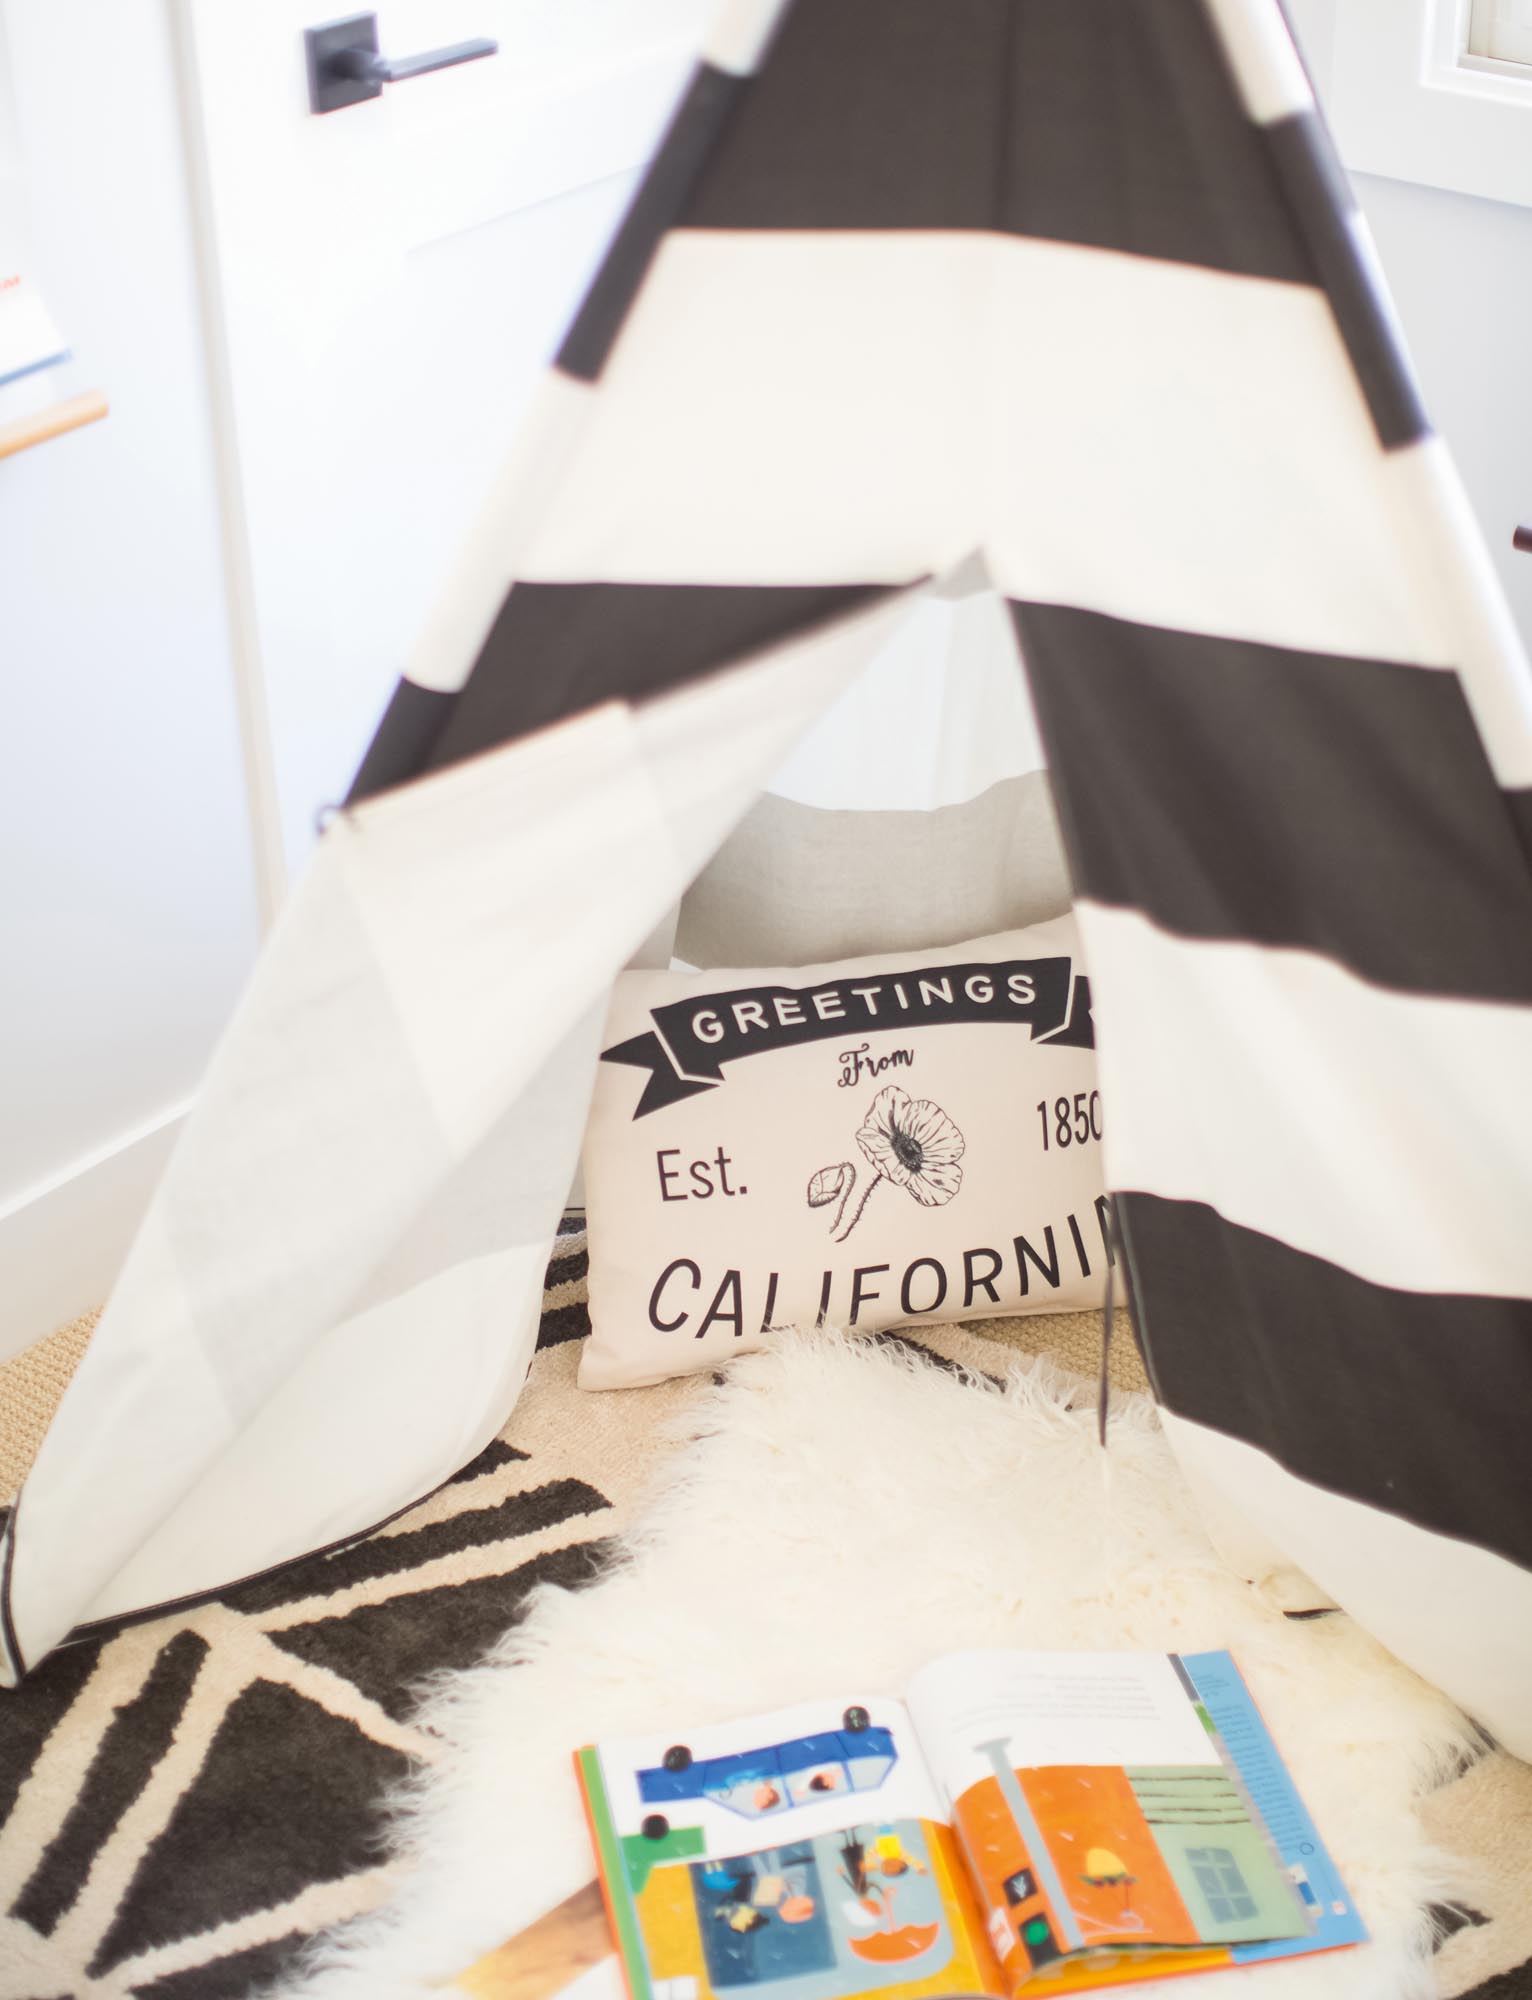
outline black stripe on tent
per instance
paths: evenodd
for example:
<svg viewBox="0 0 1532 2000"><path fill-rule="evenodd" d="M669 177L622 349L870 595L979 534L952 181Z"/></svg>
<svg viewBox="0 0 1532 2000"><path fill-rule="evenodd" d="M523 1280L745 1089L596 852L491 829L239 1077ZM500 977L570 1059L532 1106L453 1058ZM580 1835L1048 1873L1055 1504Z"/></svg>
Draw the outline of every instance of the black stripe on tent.
<svg viewBox="0 0 1532 2000"><path fill-rule="evenodd" d="M1270 156L1329 302L1370 410L1379 441L1386 448L1412 443L1427 434L1430 426L1389 312L1360 251L1355 232L1361 224L1354 197L1327 131L1317 113L1310 112L1273 123L1263 129Z"/></svg>
<svg viewBox="0 0 1532 2000"><path fill-rule="evenodd" d="M423 687L401 678L349 790L346 801L348 807L412 779L427 767L430 754L457 696Z"/></svg>
<svg viewBox="0 0 1532 2000"><path fill-rule="evenodd" d="M0 1550L0 1643L3 1647L10 1676L18 1681L26 1673L28 1664L22 1651L14 1622L12 1603L12 1588L20 1495L18 1494L8 1513L3 1529L3 1546Z"/></svg>
<svg viewBox="0 0 1532 2000"><path fill-rule="evenodd" d="M1532 1567L1532 1303L1520 1300L1412 1293L1376 1285L1255 1231L1230 1223L1206 1205L1129 1192L1113 1197L1131 1267L1146 1357L1160 1400L1176 1414L1255 1446L1310 1483Z"/></svg>
<svg viewBox="0 0 1532 2000"><path fill-rule="evenodd" d="M512 588L431 756L431 768L443 767L613 698L637 699L661 693L860 607L887 593L885 586L765 587L519 583Z"/></svg>
<svg viewBox="0 0 1532 2000"><path fill-rule="evenodd" d="M598 378L664 234L676 223L736 106L752 80L703 64L696 70L655 157L557 354L556 365L570 375L590 382Z"/></svg>
<svg viewBox="0 0 1532 2000"><path fill-rule="evenodd" d="M1527 858L1529 869L1532 869L1532 788L1507 789L1504 795L1516 831Z"/></svg>
<svg viewBox="0 0 1532 2000"><path fill-rule="evenodd" d="M1389 988L1503 1001L1532 1001L1532 875L1455 674L1371 660L1314 655L1246 641L1169 631L1057 605L1012 605L1055 787L1077 892L1107 904L1139 908L1168 930L1191 937L1235 939L1314 950Z"/></svg>
<svg viewBox="0 0 1532 2000"><path fill-rule="evenodd" d="M685 227L716 229L999 230L1275 279L1315 283L1315 274L1257 127L1246 115L1201 0L839 0L813 0L790 13L682 220Z"/></svg>

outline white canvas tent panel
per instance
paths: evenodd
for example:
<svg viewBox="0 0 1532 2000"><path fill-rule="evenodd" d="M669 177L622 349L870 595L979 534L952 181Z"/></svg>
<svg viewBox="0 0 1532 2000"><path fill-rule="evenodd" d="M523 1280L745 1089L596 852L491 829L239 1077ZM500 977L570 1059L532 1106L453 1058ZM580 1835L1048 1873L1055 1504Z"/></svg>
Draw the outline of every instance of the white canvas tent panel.
<svg viewBox="0 0 1532 2000"><path fill-rule="evenodd" d="M855 620L788 645L765 671L722 676L636 711L613 704L454 772L358 806L330 828L267 949L94 1341L44 1443L24 1497L25 1531L11 1540L12 1644L32 1660L68 1628L191 1597L374 1525L449 1478L502 1424L530 1361L549 1246L573 1176L610 980L681 893L812 716L861 666L902 607L880 603Z"/></svg>

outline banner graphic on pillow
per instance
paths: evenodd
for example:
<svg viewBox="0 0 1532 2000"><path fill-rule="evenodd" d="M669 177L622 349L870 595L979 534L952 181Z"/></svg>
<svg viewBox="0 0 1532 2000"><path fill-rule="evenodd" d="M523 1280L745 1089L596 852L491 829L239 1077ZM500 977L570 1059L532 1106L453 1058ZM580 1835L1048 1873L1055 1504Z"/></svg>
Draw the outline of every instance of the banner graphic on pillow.
<svg viewBox="0 0 1532 2000"><path fill-rule="evenodd" d="M642 1066L652 1074L633 1116L641 1117L722 1081L722 1064L806 1042L844 1037L856 1026L883 1033L892 1026L991 1021L998 1016L1031 1026L1033 1035L1092 1046L1087 982L1073 979L1070 957L941 965L898 977L820 981L811 986L759 986L683 1000L651 1009L654 1029L604 1052L603 1060ZM1083 1006L1074 1007L1078 988L1084 991Z"/></svg>
<svg viewBox="0 0 1532 2000"><path fill-rule="evenodd" d="M1075 924L1068 917L956 948L787 971L626 973L616 982L585 1146L591 1331L579 1375L585 1388L632 1386L701 1368L756 1345L770 1327L830 1321L868 1331L907 1321L1088 1308L1101 1302L1109 1247L1088 979L1077 964Z"/></svg>

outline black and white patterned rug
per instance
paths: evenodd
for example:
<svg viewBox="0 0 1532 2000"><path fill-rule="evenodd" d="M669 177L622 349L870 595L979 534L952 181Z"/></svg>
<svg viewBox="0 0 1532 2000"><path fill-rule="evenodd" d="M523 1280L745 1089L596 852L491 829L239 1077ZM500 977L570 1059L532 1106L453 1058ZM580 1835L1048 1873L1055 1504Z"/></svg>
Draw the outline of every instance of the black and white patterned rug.
<svg viewBox="0 0 1532 2000"><path fill-rule="evenodd" d="M598 1569L605 1542L624 1527L660 1455L655 1438L692 1390L685 1382L619 1396L584 1396L573 1387L577 1341L586 1331L583 1236L562 1237L548 1275L542 1334L528 1387L505 1433L446 1487L363 1543L295 1563L206 1605L58 1653L0 1704L0 2000L241 2000L281 1979L313 1932L374 1907L389 1891L383 1799L434 1744L411 1720L423 1679L470 1665L517 1617L535 1584L578 1586ZM1439 1959L1441 1994L1475 2000L1532 2000L1532 1769L1494 1752L1431 1798L1426 1815L1438 1839L1475 1857L1474 1907L1449 1919ZM953 1333L971 1351L987 1343Z"/></svg>

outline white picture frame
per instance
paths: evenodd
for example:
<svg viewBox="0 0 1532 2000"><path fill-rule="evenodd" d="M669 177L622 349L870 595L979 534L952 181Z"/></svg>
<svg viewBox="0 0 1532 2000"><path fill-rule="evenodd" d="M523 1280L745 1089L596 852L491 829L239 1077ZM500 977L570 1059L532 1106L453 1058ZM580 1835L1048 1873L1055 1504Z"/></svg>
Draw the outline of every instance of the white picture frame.
<svg viewBox="0 0 1532 2000"><path fill-rule="evenodd" d="M1532 64L1523 79L1515 66L1467 56L1470 0L1336 0L1328 114L1342 158L1351 169L1532 207Z"/></svg>

